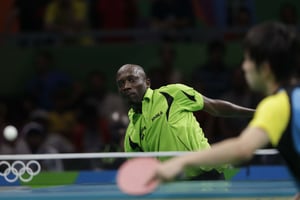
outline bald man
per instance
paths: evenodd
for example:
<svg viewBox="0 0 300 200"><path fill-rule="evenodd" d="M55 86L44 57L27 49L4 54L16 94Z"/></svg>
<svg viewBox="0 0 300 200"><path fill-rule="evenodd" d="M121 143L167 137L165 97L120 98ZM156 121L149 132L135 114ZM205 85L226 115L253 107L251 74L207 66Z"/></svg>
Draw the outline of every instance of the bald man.
<svg viewBox="0 0 300 200"><path fill-rule="evenodd" d="M129 103L130 109L128 114L130 122L125 135L124 147L126 152L149 152L172 151L197 151L210 148L210 145L193 113L196 111L202 110L214 116L225 117L252 117L255 110L239 106L223 100L215 100L204 96L192 88L183 84L172 84L164 86L154 90L150 88L150 81L142 67L134 64L126 64L121 66L116 75L116 80L119 92ZM206 167L187 169L184 174L188 178L192 179L196 177L196 179L218 179L222 176L222 172L225 166L221 166L215 169ZM168 158L163 157L158 159L163 160Z"/></svg>

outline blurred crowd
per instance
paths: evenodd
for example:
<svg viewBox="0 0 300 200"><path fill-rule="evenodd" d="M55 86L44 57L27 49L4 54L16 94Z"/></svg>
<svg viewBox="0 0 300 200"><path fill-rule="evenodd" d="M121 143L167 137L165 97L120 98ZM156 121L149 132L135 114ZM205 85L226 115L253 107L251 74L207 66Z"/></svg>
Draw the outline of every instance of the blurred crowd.
<svg viewBox="0 0 300 200"><path fill-rule="evenodd" d="M96 37L79 33L102 30L111 31L138 29L143 29L167 31L163 36L165 40L158 50L159 62L158 66L150 66L147 72L151 81L153 89L169 83L186 83L208 97L224 99L243 106L254 108L262 97L249 90L240 66L228 66L225 61L227 50L224 39L213 39L207 42L205 62L196 66L190 76L185 77L182 69L175 67L177 53L172 42L176 40L185 40L190 39L177 34L176 30L188 30L196 27L200 19L205 22L207 26L213 26L215 22L212 13L210 0L142 0L148 3L149 13L146 18L141 12L141 7L138 0L9 0L1 1L3 9L7 8L2 30L3 33L42 34L62 34L66 36L63 40L52 37L47 38L46 42L53 44L77 44L88 45L103 42ZM109 90L106 77L101 69L92 71L87 76L82 82L74 81L68 73L63 72L55 67L55 61L51 51L38 50L33 61L34 76L27 80L24 93L13 99L4 97L0 98L0 129L3 130L8 125L13 125L18 129L19 135L13 142L0 135L0 154L18 154L108 152L123 151L123 139L128 121L127 115L128 107L119 95ZM223 119L210 116L203 112L194 113L211 144L229 137L234 137L245 127L249 119ZM43 163L44 170L63 170L75 168L91 169L116 168L121 163L120 159L108 159L98 160L89 159L84 162L54 160ZM239 0L235 5L227 9L231 10L227 20L228 25L232 27L247 28L256 23L252 11ZM283 4L280 10L279 19L287 24L297 26L297 13L293 4ZM128 41L127 34L116 37L106 37L106 41ZM225 39L241 38L242 34L238 32L229 32L225 34ZM299 67L295 73L295 79L299 79ZM21 39L20 44L26 45L26 40Z"/></svg>
<svg viewBox="0 0 300 200"><path fill-rule="evenodd" d="M68 44L91 45L109 41L124 41L140 39L148 39L156 36L147 34L128 34L127 30L144 30L159 33L159 37L164 39L166 38L174 40L189 40L188 30L194 30L200 27L203 29L212 28L234 28L235 32L229 31L224 34L227 39L240 38L247 29L257 22L254 7L249 1L233 0L226 0L220 1L217 5L214 1L206 0L126 0L30 0L25 1L19 0L8 0L6 1L1 1L0 30L8 35L15 33L30 34L27 39L34 35L35 45L48 44ZM278 12L278 19L286 23L293 25L297 25L297 11L295 7L292 3L283 3ZM19 42L26 46L26 41L22 40ZM123 31L121 35L119 31Z"/></svg>
<svg viewBox="0 0 300 200"><path fill-rule="evenodd" d="M0 101L0 127L2 131L8 125L13 125L19 130L18 139L10 141L1 135L0 154L22 154L30 153L34 154L43 153L70 153L123 151L122 139L128 122L127 113L127 107L117 94L112 93L107 90L105 75L100 71L96 70L89 73L83 83L76 82L70 78L69 74L63 72L53 66L53 57L50 51L38 51L34 59L34 66L35 72L33 77L26 82L24 93L16 98L7 98L3 97ZM104 163L89 163L85 165L86 168L96 168L106 164ZM60 169L62 165L53 165L53 162L48 168L55 168Z"/></svg>

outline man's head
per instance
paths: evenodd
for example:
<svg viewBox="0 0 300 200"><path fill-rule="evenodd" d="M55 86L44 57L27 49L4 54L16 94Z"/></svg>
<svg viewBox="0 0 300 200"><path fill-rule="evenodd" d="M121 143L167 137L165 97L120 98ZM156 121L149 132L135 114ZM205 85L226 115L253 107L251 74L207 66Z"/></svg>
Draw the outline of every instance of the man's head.
<svg viewBox="0 0 300 200"><path fill-rule="evenodd" d="M144 70L141 66L132 64L126 64L122 66L121 66L117 73L116 78L118 89L120 93L123 97L128 100L129 104L134 105L140 104L142 102L144 95L146 91L150 86L150 81L147 77Z"/></svg>
<svg viewBox="0 0 300 200"><path fill-rule="evenodd" d="M295 32L288 27L280 23L274 22L267 22L253 27L247 34L244 41L245 59L244 57L243 68L245 70L247 82L252 89L257 91L266 93L275 91L266 91L271 89L266 87L269 83L273 84L281 85L289 81L291 73L295 65L296 54L298 54L298 44Z"/></svg>

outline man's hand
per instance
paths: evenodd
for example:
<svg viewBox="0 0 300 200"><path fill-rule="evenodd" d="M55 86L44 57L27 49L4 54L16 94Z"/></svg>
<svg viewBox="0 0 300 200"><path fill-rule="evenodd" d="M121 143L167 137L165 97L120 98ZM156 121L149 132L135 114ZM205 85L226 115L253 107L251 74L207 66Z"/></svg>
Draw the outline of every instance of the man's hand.
<svg viewBox="0 0 300 200"><path fill-rule="evenodd" d="M146 182L150 182L154 180L165 181L169 181L173 180L176 176L182 172L184 168L184 164L183 160L179 157L177 157L169 160L162 162L164 163L159 164L152 177Z"/></svg>

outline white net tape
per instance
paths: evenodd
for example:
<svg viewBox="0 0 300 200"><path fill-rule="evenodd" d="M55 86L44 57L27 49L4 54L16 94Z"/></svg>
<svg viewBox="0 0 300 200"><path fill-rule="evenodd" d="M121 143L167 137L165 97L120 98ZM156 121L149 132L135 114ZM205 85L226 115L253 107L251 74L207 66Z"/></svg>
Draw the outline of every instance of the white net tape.
<svg viewBox="0 0 300 200"><path fill-rule="evenodd" d="M119 152L99 153L101 152L93 153L71 153L49 154L28 154L6 155L0 155L0 160L36 160L57 159L80 159L101 158L122 158L143 157L164 157L177 156L190 153L192 152L183 151L177 152L179 151L168 151L166 152ZM261 150L256 150L255 155L274 155L279 153L276 149L259 149Z"/></svg>

